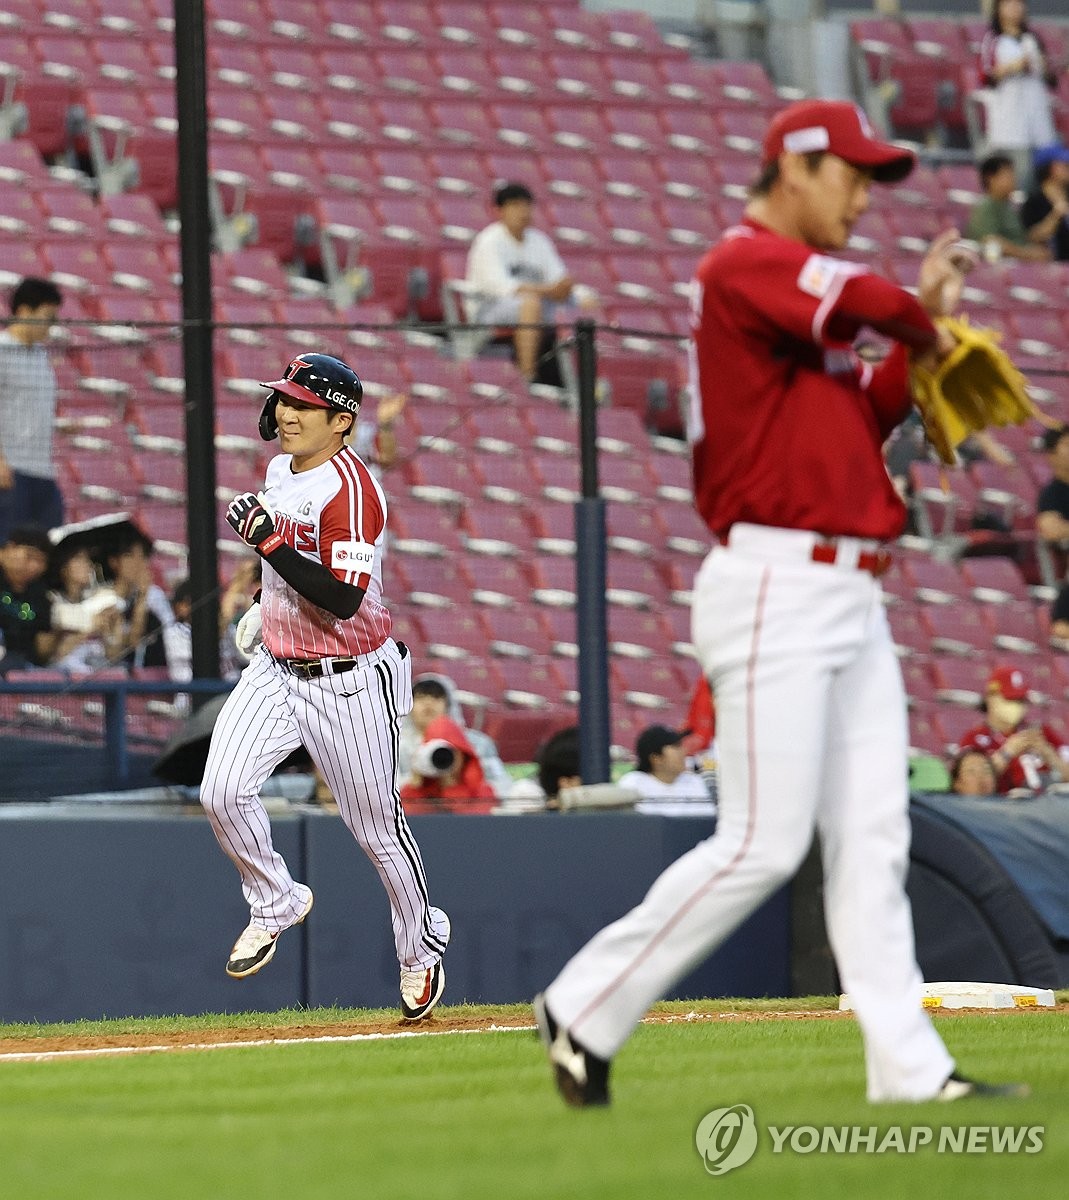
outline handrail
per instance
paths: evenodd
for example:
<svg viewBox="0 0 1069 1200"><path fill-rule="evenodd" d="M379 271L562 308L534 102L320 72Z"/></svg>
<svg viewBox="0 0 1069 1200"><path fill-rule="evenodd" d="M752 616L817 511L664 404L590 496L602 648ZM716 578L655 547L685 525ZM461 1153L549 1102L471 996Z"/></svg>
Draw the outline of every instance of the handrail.
<svg viewBox="0 0 1069 1200"><path fill-rule="evenodd" d="M104 700L104 733L106 758L114 784L121 787L129 778L129 758L126 733L127 694L183 694L214 695L229 692L234 687L234 682L220 679L194 679L183 681L168 679L100 679L72 677L68 681L44 680L37 682L28 679L10 682L0 677L0 695L102 695Z"/></svg>

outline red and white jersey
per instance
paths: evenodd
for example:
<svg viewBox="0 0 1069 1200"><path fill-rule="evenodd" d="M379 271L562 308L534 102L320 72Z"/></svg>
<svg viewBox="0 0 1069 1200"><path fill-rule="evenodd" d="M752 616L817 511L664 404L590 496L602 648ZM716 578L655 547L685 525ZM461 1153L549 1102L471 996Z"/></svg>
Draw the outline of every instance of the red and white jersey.
<svg viewBox="0 0 1069 1200"><path fill-rule="evenodd" d="M1008 761L997 780L998 792L1007 792L1016 788L1030 788L1036 792L1059 779L1052 779L1050 769L1041 757L1030 751L1026 751ZM1004 746L1010 735L996 730L985 723L966 732L959 741L959 753L969 750L977 750L990 757ZM1048 743L1055 749L1063 760L1069 760L1069 747L1063 743L1055 730L1046 724L1038 726Z"/></svg>
<svg viewBox="0 0 1069 1200"><path fill-rule="evenodd" d="M802 529L830 536L844 535L883 540L899 536L906 511L890 480L882 456L882 442L910 410L906 352L901 344L876 368L860 360L852 346L859 329L867 324L909 344L931 344L935 328L910 294L853 263L826 255L748 220L729 231L698 265L695 282L688 437L692 445L696 506L713 533L723 536L737 522Z"/></svg>
<svg viewBox="0 0 1069 1200"><path fill-rule="evenodd" d="M319 467L295 474L291 469L291 455L281 455L271 460L266 473L265 497L274 514L275 529L297 552L326 566L338 579L366 590L358 611L349 619L339 618L302 597L272 569L269 558L263 561L261 608L263 642L275 658L312 659L356 655L376 650L389 636L392 626L390 614L381 601L381 560L387 511L384 493L366 465L352 449L345 447Z"/></svg>

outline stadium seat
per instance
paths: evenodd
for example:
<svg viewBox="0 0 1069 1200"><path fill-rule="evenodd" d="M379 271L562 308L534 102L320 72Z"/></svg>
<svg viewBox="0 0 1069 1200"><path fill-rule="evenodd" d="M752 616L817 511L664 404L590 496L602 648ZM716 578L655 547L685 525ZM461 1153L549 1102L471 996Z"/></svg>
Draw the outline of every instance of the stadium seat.
<svg viewBox="0 0 1069 1200"><path fill-rule="evenodd" d="M1018 656L1036 655L1044 652L1048 639L1036 618L1035 608L1029 600L1007 601L991 609L994 628L994 646Z"/></svg>
<svg viewBox="0 0 1069 1200"><path fill-rule="evenodd" d="M481 657L486 651L490 635L489 628L478 610L470 608L464 609L437 610L433 609L423 610L421 620L427 639L424 649L427 655L437 658L460 659L471 657Z"/></svg>
<svg viewBox="0 0 1069 1200"><path fill-rule="evenodd" d="M939 703L957 705L971 710L974 725L982 723L979 711L992 665L992 655L967 657L940 654L933 656L931 661L932 679Z"/></svg>
<svg viewBox="0 0 1069 1200"><path fill-rule="evenodd" d="M1027 585L1015 563L1006 557L963 558L960 565L961 576L970 589L973 598L984 602L1002 605L1012 601L1026 599L1028 592Z"/></svg>
<svg viewBox="0 0 1069 1200"><path fill-rule="evenodd" d="M962 470L918 460L910 463L908 470L910 497L919 533L925 538L944 537L968 529L977 507L979 496L972 478Z"/></svg>
<svg viewBox="0 0 1069 1200"><path fill-rule="evenodd" d="M534 548L534 531L520 507L491 502L469 505L460 516L463 541L467 549L475 553L503 556L516 556L528 553Z"/></svg>
<svg viewBox="0 0 1069 1200"><path fill-rule="evenodd" d="M608 611L608 639L610 652L614 655L635 658L646 658L662 655L675 639L675 632L664 615L654 610L642 610L613 606Z"/></svg>
<svg viewBox="0 0 1069 1200"><path fill-rule="evenodd" d="M524 559L496 557L474 554L469 551L465 558L467 573L474 582L469 596L476 604L494 607L504 607L527 603L530 593L531 574Z"/></svg>
<svg viewBox="0 0 1069 1200"><path fill-rule="evenodd" d="M613 657L610 667L610 676L614 687L627 703L644 709L667 710L679 705L681 697L689 695L693 681L676 662L665 656L637 659L619 655Z"/></svg>
<svg viewBox="0 0 1069 1200"><path fill-rule="evenodd" d="M503 657L549 657L553 652L553 634L542 611L529 604L506 608L494 607L481 610L485 622L489 630L489 650L495 655Z"/></svg>
<svg viewBox="0 0 1069 1200"><path fill-rule="evenodd" d="M927 633L933 651L940 654L989 655L995 636L997 617L993 618L987 606L958 600L954 605L925 605L918 610L918 620Z"/></svg>
<svg viewBox="0 0 1069 1200"><path fill-rule="evenodd" d="M522 708L541 709L561 706L569 702L571 691L568 672L559 661L549 657L527 658L514 656L503 661L502 668L506 683L502 696L507 704Z"/></svg>

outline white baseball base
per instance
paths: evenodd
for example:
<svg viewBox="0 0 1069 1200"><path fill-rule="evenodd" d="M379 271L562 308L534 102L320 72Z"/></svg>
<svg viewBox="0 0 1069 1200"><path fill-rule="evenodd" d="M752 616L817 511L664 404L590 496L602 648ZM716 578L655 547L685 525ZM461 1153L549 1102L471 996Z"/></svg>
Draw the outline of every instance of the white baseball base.
<svg viewBox="0 0 1069 1200"><path fill-rule="evenodd" d="M991 1009L1026 1008L1042 1006L1053 1007L1055 1003L1053 990L1007 983L963 982L929 982L922 987L921 1002L924 1008L965 1009ZM840 996L839 1011L854 1011L848 993Z"/></svg>

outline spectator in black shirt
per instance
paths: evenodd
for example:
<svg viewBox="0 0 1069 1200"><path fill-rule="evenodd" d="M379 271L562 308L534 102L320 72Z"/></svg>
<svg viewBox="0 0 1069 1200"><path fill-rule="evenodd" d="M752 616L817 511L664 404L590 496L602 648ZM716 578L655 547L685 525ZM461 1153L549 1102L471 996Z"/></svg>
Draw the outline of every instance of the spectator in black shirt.
<svg viewBox="0 0 1069 1200"><path fill-rule="evenodd" d="M45 530L24 526L11 530L4 545L0 549L0 673L43 664L42 634L46 634L50 626L50 604L47 594L46 575L51 547Z"/></svg>
<svg viewBox="0 0 1069 1200"><path fill-rule="evenodd" d="M1036 152L1035 161L1036 188L1029 194L1021 208L1021 220L1032 243L1049 246L1056 260L1069 262L1069 148L1055 145Z"/></svg>
<svg viewBox="0 0 1069 1200"><path fill-rule="evenodd" d="M1069 542L1069 426L1064 425L1046 430L1043 439L1043 444L1050 463L1053 477L1040 491L1037 500L1037 532L1042 541L1056 543Z"/></svg>

